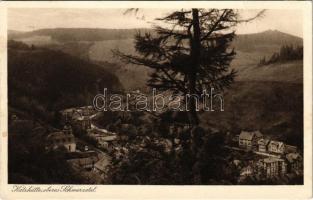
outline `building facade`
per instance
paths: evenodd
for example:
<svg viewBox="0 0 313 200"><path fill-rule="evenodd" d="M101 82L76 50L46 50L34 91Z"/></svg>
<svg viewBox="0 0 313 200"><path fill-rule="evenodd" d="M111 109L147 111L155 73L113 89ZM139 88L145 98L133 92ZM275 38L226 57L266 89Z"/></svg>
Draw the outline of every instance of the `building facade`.
<svg viewBox="0 0 313 200"><path fill-rule="evenodd" d="M242 131L239 136L239 147L249 150L253 150L257 149L258 141L263 138L263 135L258 131L249 132L247 131Z"/></svg>
<svg viewBox="0 0 313 200"><path fill-rule="evenodd" d="M72 132L72 130L70 126L65 126L63 130L50 133L47 137L46 140L46 149L55 149L59 147L64 147L70 152L75 152L76 150L76 145L75 138Z"/></svg>
<svg viewBox="0 0 313 200"><path fill-rule="evenodd" d="M277 141L272 140L272 142L271 140L268 146L268 151L271 153L283 154L285 151L285 144L283 142Z"/></svg>
<svg viewBox="0 0 313 200"><path fill-rule="evenodd" d="M258 143L258 150L259 152L263 152L263 153L267 152L268 148L269 140L267 139L263 139L263 138L259 140Z"/></svg>
<svg viewBox="0 0 313 200"><path fill-rule="evenodd" d="M259 160L258 165L258 173L265 176L265 177L269 179L284 175L287 173L287 166L286 162L282 159L271 157L267 157L269 158L266 158Z"/></svg>

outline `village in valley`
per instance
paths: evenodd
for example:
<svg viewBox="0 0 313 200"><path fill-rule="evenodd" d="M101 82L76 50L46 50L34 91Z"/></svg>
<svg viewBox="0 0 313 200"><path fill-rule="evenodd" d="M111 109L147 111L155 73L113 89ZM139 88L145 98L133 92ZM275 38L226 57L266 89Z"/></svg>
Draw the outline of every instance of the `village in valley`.
<svg viewBox="0 0 313 200"><path fill-rule="evenodd" d="M182 149L183 142L180 136L184 133L189 132L193 133L196 129L187 124L177 123L172 123L166 128L172 139L166 138L161 138L155 139L153 136L153 130L140 125L136 127L130 123L125 123L125 118L121 117L112 124L104 128L98 126L95 119L104 113L95 110L92 106L87 106L83 107L71 108L60 111L60 121L63 126L62 130L56 129L48 133L43 127L34 126L33 132L40 131L41 128L46 133L45 140L45 147L46 151L54 151L61 148L66 152L66 160L76 171L81 173L93 183L98 184L107 184L112 162L128 159L129 151L134 149L139 150L145 148L149 142L162 147L164 152L168 154L173 152L178 154ZM259 131L248 131L242 130L240 134L222 133L216 133L224 136L223 148L230 150L232 155L228 162L234 167L238 174L237 183L258 183L261 181L271 181L275 180L288 184L290 181L303 176L303 157L297 146L288 145L283 142L272 139ZM27 123L27 120L21 120L14 114L10 119L10 125L12 130L21 123ZM116 132L105 129L113 126L120 128L115 128ZM147 134L148 131L152 132L152 137L148 137L151 133ZM137 135L131 134L127 134L135 131ZM132 136L135 142L130 142Z"/></svg>
<svg viewBox="0 0 313 200"><path fill-rule="evenodd" d="M261 178L269 179L290 178L293 176L299 176L303 175L303 170L302 166L303 160L302 156L298 150L296 146L289 145L285 143L280 141L272 140L268 137L264 135L259 131L242 131L240 134L233 138L234 147L229 147L235 150L241 151L244 153L249 151L255 153L255 159L249 160L247 165L242 168L240 172L241 179L248 177L254 177L258 179L263 179ZM238 160L234 160L234 163L238 164L242 161Z"/></svg>

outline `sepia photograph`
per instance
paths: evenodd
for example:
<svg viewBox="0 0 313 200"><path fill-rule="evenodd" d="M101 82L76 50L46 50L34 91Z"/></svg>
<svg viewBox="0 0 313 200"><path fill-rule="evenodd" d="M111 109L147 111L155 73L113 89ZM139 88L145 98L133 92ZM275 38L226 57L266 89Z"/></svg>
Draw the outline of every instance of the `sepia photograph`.
<svg viewBox="0 0 313 200"><path fill-rule="evenodd" d="M13 185L12 192L51 192L60 184L62 192L95 192L97 187L141 185L158 186L288 186L305 186L305 174L307 158L305 134L312 134L311 126L305 126L306 107L307 87L305 77L312 79L312 74L305 74L305 55L305 10L297 7L289 8L242 8L226 6L179 6L173 7L95 7L63 6L49 7L27 6L7 7L6 12L6 62L7 90L7 154L7 184ZM89 187L86 191L73 188L80 185ZM49 187L43 190L40 185Z"/></svg>
<svg viewBox="0 0 313 200"><path fill-rule="evenodd" d="M199 9L175 9L171 10L153 9L36 9L18 8L8 10L8 128L9 132L8 155L8 167L9 183L64 184L175 184L191 185L268 184L303 184L303 48L301 11L269 10Z"/></svg>

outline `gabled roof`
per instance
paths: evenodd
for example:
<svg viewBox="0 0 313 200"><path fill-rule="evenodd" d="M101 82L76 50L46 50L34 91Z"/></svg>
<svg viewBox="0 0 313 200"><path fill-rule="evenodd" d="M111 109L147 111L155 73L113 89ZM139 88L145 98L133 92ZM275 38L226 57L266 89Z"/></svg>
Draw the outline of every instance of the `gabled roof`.
<svg viewBox="0 0 313 200"><path fill-rule="evenodd" d="M263 139L258 140L258 144L261 145L266 145L264 146L268 145L268 144L270 140L266 139L261 138Z"/></svg>
<svg viewBox="0 0 313 200"><path fill-rule="evenodd" d="M261 132L259 131L247 132L249 131L242 131L239 136L240 139L251 140L252 140L254 136L261 137L263 136Z"/></svg>
<svg viewBox="0 0 313 200"><path fill-rule="evenodd" d="M269 145L273 145L278 147L276 148L280 148L285 144L283 142L277 141L271 140L273 141L270 141Z"/></svg>
<svg viewBox="0 0 313 200"><path fill-rule="evenodd" d="M254 135L254 134L255 133L251 132L242 131L239 136L240 139L251 140L252 140L252 139Z"/></svg>
<svg viewBox="0 0 313 200"><path fill-rule="evenodd" d="M258 130L254 132L257 137L262 137L264 135Z"/></svg>
<svg viewBox="0 0 313 200"><path fill-rule="evenodd" d="M104 156L104 157L99 160L99 161L95 163L94 167L100 170L101 171L105 171L106 167L110 164L110 158L106 156Z"/></svg>

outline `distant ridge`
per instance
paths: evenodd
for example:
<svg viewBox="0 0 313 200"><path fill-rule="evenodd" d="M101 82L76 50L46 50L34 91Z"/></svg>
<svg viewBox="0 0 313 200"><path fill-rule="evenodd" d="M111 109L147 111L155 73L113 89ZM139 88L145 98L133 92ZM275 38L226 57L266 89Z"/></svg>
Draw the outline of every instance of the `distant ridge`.
<svg viewBox="0 0 313 200"><path fill-rule="evenodd" d="M237 36L234 41L233 46L234 46L241 49L239 50L249 51L254 50L252 49L256 47L254 46L259 46L272 45L270 46L276 45L281 46L286 44L290 45L291 44L297 46L303 46L303 39L299 37L279 31L275 30L268 30L259 33L245 34L237 35Z"/></svg>
<svg viewBox="0 0 313 200"><path fill-rule="evenodd" d="M241 36L250 35L250 36L253 35L263 34L266 35L282 35L294 37L302 40L302 38L298 36L287 33L274 29L271 29L267 30L261 32L253 33L241 34L237 34Z"/></svg>
<svg viewBox="0 0 313 200"><path fill-rule="evenodd" d="M152 31L152 29L143 28L133 29L114 29L92 28L53 28L49 29L40 29L32 31L26 32L11 30L8 31L9 35L9 39L17 39L28 38L36 36L50 36L54 40L61 42L72 41L101 41L106 40L129 39L133 39L135 34L139 31L144 32ZM235 42L241 44L244 40L248 42L259 43L263 43L263 42L281 45L282 44L287 42L290 43L301 44L303 40L299 37L288 34L280 31L274 30L268 30L263 32L258 33L244 34L238 34Z"/></svg>
<svg viewBox="0 0 313 200"><path fill-rule="evenodd" d="M18 32L9 30L9 39L19 39L28 38L36 36L50 36L54 40L61 42L76 41L97 41L110 40L125 39L129 39L133 38L135 34L139 31L149 31L150 29L139 28L137 29L109 29L89 28L55 28L51 29L40 29L28 32Z"/></svg>

